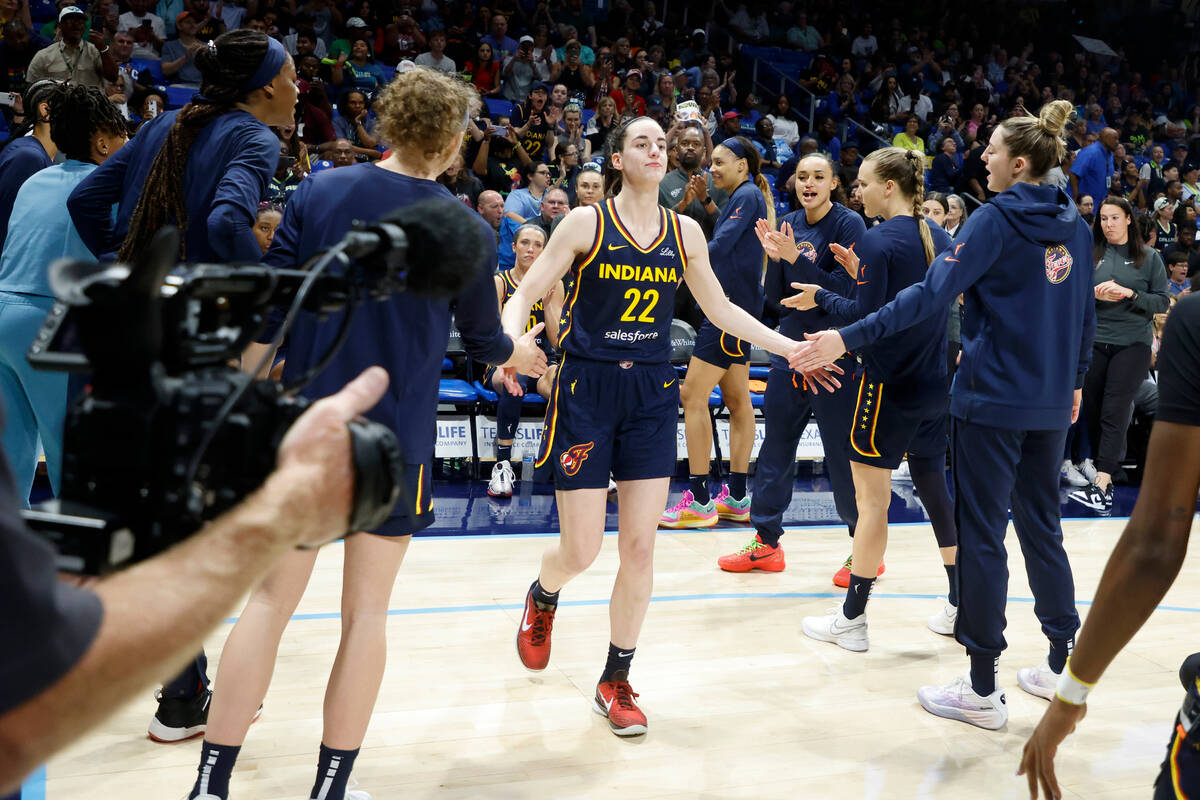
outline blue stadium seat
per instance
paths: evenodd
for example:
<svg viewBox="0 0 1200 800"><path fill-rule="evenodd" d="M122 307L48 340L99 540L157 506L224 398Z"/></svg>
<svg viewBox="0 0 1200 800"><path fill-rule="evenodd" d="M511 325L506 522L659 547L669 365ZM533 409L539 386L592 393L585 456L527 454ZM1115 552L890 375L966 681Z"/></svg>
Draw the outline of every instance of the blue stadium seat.
<svg viewBox="0 0 1200 800"><path fill-rule="evenodd" d="M770 370L770 366L749 366L749 377L753 380L767 380Z"/></svg>
<svg viewBox="0 0 1200 800"><path fill-rule="evenodd" d="M161 60L155 59L131 58L130 65L136 73L147 71L152 75L154 85L165 85L169 82L162 70ZM193 94L197 89L190 89Z"/></svg>
<svg viewBox="0 0 1200 800"><path fill-rule="evenodd" d="M499 116L511 116L513 105L511 102L505 100L489 98L485 98L485 102L487 107L489 116L495 118Z"/></svg>
<svg viewBox="0 0 1200 800"><path fill-rule="evenodd" d="M475 403L480 397L473 387L463 379L439 379L439 403L462 404Z"/></svg>

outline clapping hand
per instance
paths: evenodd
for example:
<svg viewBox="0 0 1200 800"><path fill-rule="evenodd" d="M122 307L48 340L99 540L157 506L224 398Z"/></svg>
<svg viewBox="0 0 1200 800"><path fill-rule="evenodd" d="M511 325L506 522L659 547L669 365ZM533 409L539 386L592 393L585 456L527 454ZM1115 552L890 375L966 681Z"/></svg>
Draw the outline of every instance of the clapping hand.
<svg viewBox="0 0 1200 800"><path fill-rule="evenodd" d="M789 368L806 375L833 364L846 350L840 332L833 329L812 334L805 333L806 342L801 344L788 355Z"/></svg>
<svg viewBox="0 0 1200 800"><path fill-rule="evenodd" d="M794 263L799 254L790 224L786 222L782 223L779 231L772 230L769 221L761 218L756 222L755 231L768 257L776 261L782 260L790 263Z"/></svg>
<svg viewBox="0 0 1200 800"><path fill-rule="evenodd" d="M798 293L790 297L784 298L780 301L783 306L789 308L803 311L810 310L817 307L816 294L822 287L812 284L807 284L796 282L790 284L792 288L797 289Z"/></svg>
<svg viewBox="0 0 1200 800"><path fill-rule="evenodd" d="M853 252L854 244L847 248L837 243L831 243L830 247L835 259L846 271L851 277L857 280L860 266L860 258Z"/></svg>

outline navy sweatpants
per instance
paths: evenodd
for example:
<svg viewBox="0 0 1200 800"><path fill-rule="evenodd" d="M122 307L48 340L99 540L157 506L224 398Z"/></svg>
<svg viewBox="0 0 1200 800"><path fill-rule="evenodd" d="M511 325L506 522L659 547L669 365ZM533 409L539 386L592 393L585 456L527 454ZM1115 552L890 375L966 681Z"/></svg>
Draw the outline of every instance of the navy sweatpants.
<svg viewBox="0 0 1200 800"><path fill-rule="evenodd" d="M843 387L831 394L821 389L815 396L805 387L801 378L790 370L771 368L764 399L765 437L757 457L751 506L751 522L764 537L774 539L783 534L782 517L792 498L794 484L796 448L810 418L815 414L824 450L824 461L833 489L838 515L849 527L852 536L858 518L854 487L848 458L849 432L854 412L855 395L848 377L852 372L852 364L839 363L847 372L842 378Z"/></svg>
<svg viewBox="0 0 1200 800"><path fill-rule="evenodd" d="M1003 635L1008 584L1007 552L1004 544L1009 507L1035 599L1034 610L1044 633L1052 642L1070 640L1081 624L1076 610L1073 577L1063 545L1060 521L1059 472L1067 430L1018 431L989 427L955 418L954 423L954 474L956 490L955 513L959 545L957 558L960 599L955 638L972 655L999 656L1007 645Z"/></svg>

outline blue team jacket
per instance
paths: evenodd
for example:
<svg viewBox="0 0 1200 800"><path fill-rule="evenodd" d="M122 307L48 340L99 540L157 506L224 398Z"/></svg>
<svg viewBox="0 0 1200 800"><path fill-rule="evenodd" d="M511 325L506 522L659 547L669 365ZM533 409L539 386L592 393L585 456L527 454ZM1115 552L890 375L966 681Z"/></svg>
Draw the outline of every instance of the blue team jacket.
<svg viewBox="0 0 1200 800"><path fill-rule="evenodd" d="M854 351L944 310L958 293L965 295L962 329L962 360L952 388L951 413L957 418L989 426L1018 430L1051 430L1069 427L1074 389L1081 387L1088 367L1095 328L1095 304L1092 289L1092 234L1068 196L1059 188L1021 183L1003 192L969 218L952 247L935 258L923 281L902 291L886 306L841 331L846 348Z"/></svg>

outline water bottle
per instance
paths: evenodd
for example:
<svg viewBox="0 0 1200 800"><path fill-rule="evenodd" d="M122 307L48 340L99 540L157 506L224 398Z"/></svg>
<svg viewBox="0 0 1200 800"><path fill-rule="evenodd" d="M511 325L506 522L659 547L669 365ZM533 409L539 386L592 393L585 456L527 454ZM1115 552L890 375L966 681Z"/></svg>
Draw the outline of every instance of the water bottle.
<svg viewBox="0 0 1200 800"><path fill-rule="evenodd" d="M534 457L532 451L528 449L523 453L521 473L521 494L526 497L530 496L531 492L534 474Z"/></svg>

